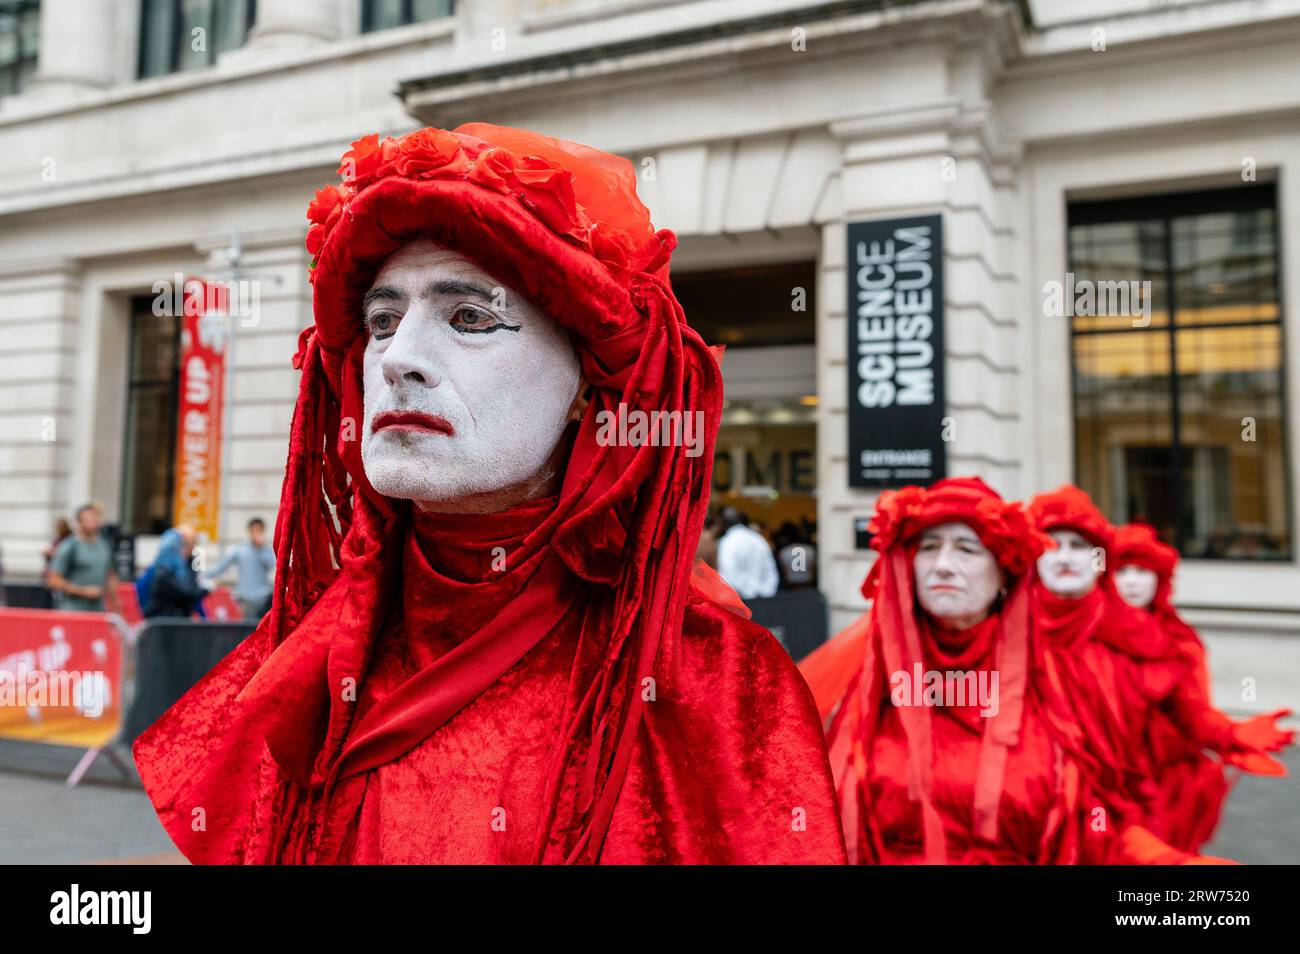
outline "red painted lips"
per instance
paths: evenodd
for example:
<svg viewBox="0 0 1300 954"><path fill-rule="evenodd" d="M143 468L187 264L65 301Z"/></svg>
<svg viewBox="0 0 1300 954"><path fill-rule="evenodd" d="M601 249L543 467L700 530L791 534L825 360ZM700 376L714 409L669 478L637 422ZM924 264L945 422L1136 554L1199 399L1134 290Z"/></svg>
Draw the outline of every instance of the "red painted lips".
<svg viewBox="0 0 1300 954"><path fill-rule="evenodd" d="M386 429L419 432L439 433L454 437L455 431L450 422L440 416L414 411L384 411L374 417L372 428L375 432Z"/></svg>

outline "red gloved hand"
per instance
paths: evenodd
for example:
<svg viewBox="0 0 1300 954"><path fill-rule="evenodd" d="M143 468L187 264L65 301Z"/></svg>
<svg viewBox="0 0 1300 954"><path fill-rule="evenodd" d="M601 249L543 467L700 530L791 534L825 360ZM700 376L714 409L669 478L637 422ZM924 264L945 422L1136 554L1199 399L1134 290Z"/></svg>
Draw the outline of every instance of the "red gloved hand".
<svg viewBox="0 0 1300 954"><path fill-rule="evenodd" d="M1280 729L1274 724L1276 720L1291 714L1291 710L1285 708L1269 713L1260 715L1235 725L1233 729L1233 737L1239 748L1261 752L1277 751L1294 742L1295 729Z"/></svg>
<svg viewBox="0 0 1300 954"><path fill-rule="evenodd" d="M1282 762L1268 755L1254 751L1239 751L1229 753L1223 756L1223 761L1227 764L1240 768L1248 773L1260 775L1282 777L1288 774L1286 767Z"/></svg>

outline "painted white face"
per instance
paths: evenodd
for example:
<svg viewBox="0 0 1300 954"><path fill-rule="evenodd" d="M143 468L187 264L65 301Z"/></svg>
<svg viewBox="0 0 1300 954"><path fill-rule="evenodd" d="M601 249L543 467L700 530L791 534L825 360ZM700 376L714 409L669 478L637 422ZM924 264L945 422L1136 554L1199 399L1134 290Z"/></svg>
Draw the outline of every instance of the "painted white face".
<svg viewBox="0 0 1300 954"><path fill-rule="evenodd" d="M1153 602L1158 584L1157 574L1148 568L1133 564L1127 564L1120 567L1114 575L1115 587L1122 599L1131 606L1145 609Z"/></svg>
<svg viewBox="0 0 1300 954"><path fill-rule="evenodd" d="M964 629L986 619L1003 582L1003 575L994 555L986 548L973 529L961 522L948 522L923 531L913 561L915 585L918 600L925 611L949 627Z"/></svg>
<svg viewBox="0 0 1300 954"><path fill-rule="evenodd" d="M491 512L543 493L556 480L556 452L580 384L579 359L566 331L532 304L504 286L460 254L420 238L407 243L385 261L364 299L363 316L369 338L364 355L364 420L361 449L366 475L376 490L388 496L415 500L429 510Z"/></svg>
<svg viewBox="0 0 1300 954"><path fill-rule="evenodd" d="M1100 573L1104 568L1103 552L1094 547L1092 543L1076 531L1065 529L1058 529L1048 532L1058 546L1044 552L1037 561L1038 574L1044 586L1055 595L1067 598L1079 598L1088 594L1095 586Z"/></svg>

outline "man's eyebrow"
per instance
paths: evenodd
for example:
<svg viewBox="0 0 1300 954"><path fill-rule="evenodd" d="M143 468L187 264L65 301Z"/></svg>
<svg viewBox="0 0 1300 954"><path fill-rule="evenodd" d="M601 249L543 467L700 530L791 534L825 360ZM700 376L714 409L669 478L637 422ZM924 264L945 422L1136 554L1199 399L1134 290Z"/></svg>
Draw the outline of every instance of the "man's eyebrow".
<svg viewBox="0 0 1300 954"><path fill-rule="evenodd" d="M446 279L432 282L425 287L424 293L427 298L437 295L468 295L477 297L487 302L492 302L496 299L492 290L484 286L467 281L455 279Z"/></svg>
<svg viewBox="0 0 1300 954"><path fill-rule="evenodd" d="M403 297L399 290L390 286L379 286L369 290L363 298L363 310L369 307L372 301L379 300L395 300Z"/></svg>
<svg viewBox="0 0 1300 954"><path fill-rule="evenodd" d="M456 279L444 279L429 283L424 290L425 298L440 295L469 295L490 303L496 300L493 290L472 282ZM399 300L405 297L400 290L391 286L377 286L368 291L363 298L362 306L364 312L375 300Z"/></svg>

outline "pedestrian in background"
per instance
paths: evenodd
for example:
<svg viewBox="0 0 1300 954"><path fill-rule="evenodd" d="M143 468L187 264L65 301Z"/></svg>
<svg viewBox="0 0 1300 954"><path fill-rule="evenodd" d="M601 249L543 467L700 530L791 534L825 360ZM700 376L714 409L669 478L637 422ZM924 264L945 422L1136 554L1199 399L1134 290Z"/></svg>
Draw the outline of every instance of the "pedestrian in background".
<svg viewBox="0 0 1300 954"><path fill-rule="evenodd" d="M705 522L697 548L696 556L711 568L716 570L717 564L718 538L720 534L720 520L716 511L710 513L706 518Z"/></svg>
<svg viewBox="0 0 1300 954"><path fill-rule="evenodd" d="M198 610L207 590L200 582L191 562L194 547L197 541L197 533L191 525L182 524L175 528L176 534L165 534L153 565L152 579L148 588L148 597L144 612L145 618L170 617L188 618Z"/></svg>
<svg viewBox="0 0 1300 954"><path fill-rule="evenodd" d="M212 570L202 575L205 579L214 580L233 564L236 568L237 578L232 594L245 620L259 620L265 612L263 608L272 592L272 582L275 566L275 554L273 548L267 543L265 521L256 517L247 522L248 540L232 547Z"/></svg>
<svg viewBox="0 0 1300 954"><path fill-rule="evenodd" d="M49 571L54 554L62 542L73 534L69 520L60 516L55 523L55 537L43 551L44 567L42 574L42 580L49 589Z"/></svg>
<svg viewBox="0 0 1300 954"><path fill-rule="evenodd" d="M787 521L782 524L775 536L776 559L779 566L782 585L784 589L797 589L813 587L816 582L816 548L807 538L802 530L793 522Z"/></svg>
<svg viewBox="0 0 1300 954"><path fill-rule="evenodd" d="M55 609L69 611L110 612L117 613L121 611L117 590L119 581L114 568L111 544L101 535L102 515L96 505L84 504L75 513L76 532L59 543L50 561L47 586L54 594Z"/></svg>
<svg viewBox="0 0 1300 954"><path fill-rule="evenodd" d="M748 517L736 507L723 507L720 516L722 532L717 545L718 572L743 600L775 596L779 583L779 573L771 547L762 535L749 527Z"/></svg>

